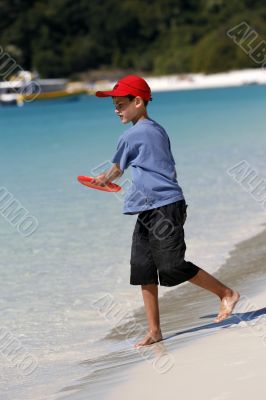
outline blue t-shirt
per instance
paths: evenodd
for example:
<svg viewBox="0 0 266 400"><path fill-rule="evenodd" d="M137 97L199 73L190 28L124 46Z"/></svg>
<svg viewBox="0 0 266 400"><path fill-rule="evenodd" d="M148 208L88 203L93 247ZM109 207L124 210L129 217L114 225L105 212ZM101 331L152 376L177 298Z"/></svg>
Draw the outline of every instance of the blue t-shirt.
<svg viewBox="0 0 266 400"><path fill-rule="evenodd" d="M131 166L132 183L125 194L123 214L135 214L147 210L152 209L184 199L183 192L177 181L176 177L175 162L171 150L170 141L165 129L152 119L142 119L123 133L119 138L116 152L111 161L119 165L122 171Z"/></svg>

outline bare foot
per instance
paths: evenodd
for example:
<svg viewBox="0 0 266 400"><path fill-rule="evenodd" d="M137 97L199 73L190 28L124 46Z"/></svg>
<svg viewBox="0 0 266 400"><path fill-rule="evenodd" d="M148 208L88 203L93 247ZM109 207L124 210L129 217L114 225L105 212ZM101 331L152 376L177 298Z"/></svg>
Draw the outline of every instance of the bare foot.
<svg viewBox="0 0 266 400"><path fill-rule="evenodd" d="M238 301L239 301L240 295L237 291L232 290L231 295L223 297L221 301L221 305L220 308L219 313L214 321L215 322L219 322L223 320L231 315L234 308Z"/></svg>
<svg viewBox="0 0 266 400"><path fill-rule="evenodd" d="M141 341L134 345L135 348L138 348L144 346L150 345L157 342L161 341L163 339L162 336L160 329L159 331L155 333L156 332L149 331L142 341Z"/></svg>

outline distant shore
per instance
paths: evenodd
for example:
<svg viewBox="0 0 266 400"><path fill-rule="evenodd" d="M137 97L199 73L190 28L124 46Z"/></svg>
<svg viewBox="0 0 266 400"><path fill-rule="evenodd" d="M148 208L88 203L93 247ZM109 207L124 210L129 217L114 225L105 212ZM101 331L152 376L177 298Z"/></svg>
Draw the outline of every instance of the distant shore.
<svg viewBox="0 0 266 400"><path fill-rule="evenodd" d="M234 87L238 86L266 84L266 70L259 68L254 69L247 69L206 75L202 73L189 74L167 75L156 77L147 76L145 77L153 92L166 91L187 90L211 88L228 87ZM102 80L91 83L87 82L86 85L87 90L92 94L98 90L109 90L115 85L116 81Z"/></svg>

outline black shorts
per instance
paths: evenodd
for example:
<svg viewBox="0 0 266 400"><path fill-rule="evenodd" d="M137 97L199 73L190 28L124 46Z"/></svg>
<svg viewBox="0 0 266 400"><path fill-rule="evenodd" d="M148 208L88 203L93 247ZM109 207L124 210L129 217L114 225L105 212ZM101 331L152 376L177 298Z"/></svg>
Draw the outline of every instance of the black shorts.
<svg viewBox="0 0 266 400"><path fill-rule="evenodd" d="M185 255L186 246L184 238L184 231L183 227L187 215L186 211L187 207L185 200L181 200L170 204L142 212L138 216L132 238L132 243L130 264L131 264L130 284L135 285L155 284L163 286L175 286L190 279L196 275L199 270L199 267L184 259Z"/></svg>

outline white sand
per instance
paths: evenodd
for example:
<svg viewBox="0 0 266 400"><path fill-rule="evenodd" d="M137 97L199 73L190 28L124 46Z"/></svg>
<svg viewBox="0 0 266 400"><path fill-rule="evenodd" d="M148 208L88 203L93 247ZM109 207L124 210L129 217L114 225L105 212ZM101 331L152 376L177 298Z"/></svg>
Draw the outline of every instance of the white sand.
<svg viewBox="0 0 266 400"><path fill-rule="evenodd" d="M262 68L247 69L207 75L202 73L194 74L184 74L155 77L145 77L153 92L178 90L201 89L205 88L230 87L257 84L266 84L266 70ZM92 91L101 90L108 90L112 89L116 82L99 81L94 84L88 84L87 88Z"/></svg>
<svg viewBox="0 0 266 400"><path fill-rule="evenodd" d="M266 313L247 322L242 321L238 324L225 329L219 328L215 332L211 329L206 331L206 335L190 344L171 353L172 359L172 367L164 370L163 363L150 363L144 360L141 364L130 370L128 382L116 387L106 399L111 400L125 399L129 400L145 400L149 399L156 400L178 399L183 400L249 400L253 398L264 400L266 396L266 386L264 380L266 376ZM244 298L234 312L244 313L266 308L266 293L249 298ZM160 343L148 347L155 347ZM177 337L171 340L179 340Z"/></svg>
<svg viewBox="0 0 266 400"><path fill-rule="evenodd" d="M257 84L266 84L266 69L246 69L248 70L233 71L208 75L202 74L194 74L170 76L164 76L156 78L147 78L147 81L153 91L160 91L197 89L221 87L229 87L246 85Z"/></svg>

